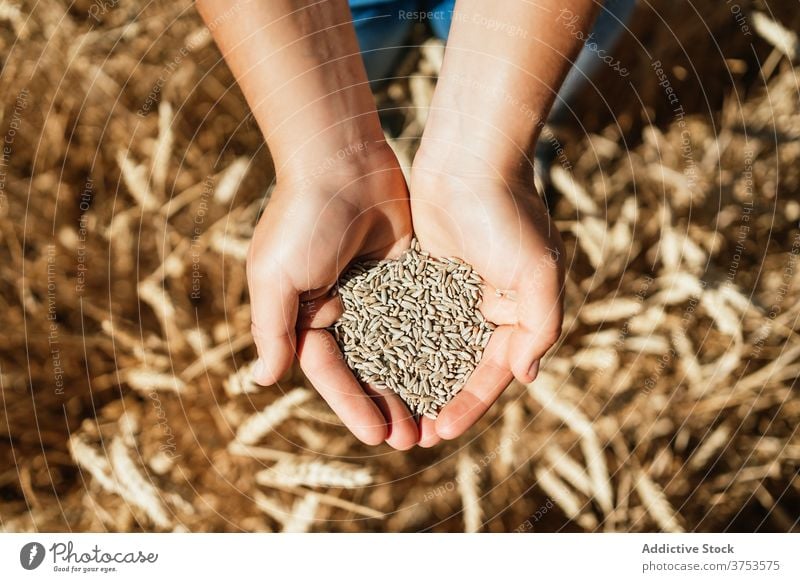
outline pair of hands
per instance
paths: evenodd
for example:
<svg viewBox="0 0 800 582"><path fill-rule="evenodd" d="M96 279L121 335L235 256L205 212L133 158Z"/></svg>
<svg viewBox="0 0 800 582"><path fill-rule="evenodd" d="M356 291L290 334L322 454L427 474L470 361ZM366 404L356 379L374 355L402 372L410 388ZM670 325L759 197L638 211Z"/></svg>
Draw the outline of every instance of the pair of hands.
<svg viewBox="0 0 800 582"><path fill-rule="evenodd" d="M426 447L460 436L484 414L514 378L526 384L536 377L540 358L558 340L562 319L563 252L560 237L533 185L533 173L492 167L475 156L441 159L424 144L416 158L408 186L393 152L385 142L371 142L352 154L345 145L323 172L302 164L278 183L254 233L247 264L252 309L253 333L259 355L253 378L263 386L277 382L297 356L308 379L355 436L371 446L385 441L396 449L407 449L417 444ZM498 325L479 364L460 393L444 407L436 421L423 417L418 423L395 393L359 383L347 366L333 337L326 330L341 314L341 301L330 293L341 273L355 260L395 257L409 247L413 232L423 248L435 256L455 256L471 264L485 280L484 298L481 309L487 319Z"/></svg>
<svg viewBox="0 0 800 582"><path fill-rule="evenodd" d="M529 157L559 88L583 44L577 31L587 34L598 4L589 0L552 0L486 3L481 0L459 0L419 150L407 185L395 156L385 141L347 1L286 0L240 3L233 0L197 0L197 4L263 132L276 168L277 186L253 237L248 263L254 337L260 354L254 377L260 384L275 384L298 356L305 373L326 401L359 439L371 445L385 441L399 450L458 437L486 411L514 377L523 382L533 381L541 358L559 336L562 318L562 243L534 187ZM424 417L418 425L400 399L390 392L359 384L345 363L333 338L325 331L341 314L339 300L328 294L340 275L353 260L398 256L409 244L413 233L433 256L456 256L471 264L485 280L483 314L498 326L466 386L442 410L435 422ZM574 34L567 34L558 17L566 9L576 16ZM487 21L518 24L524 35L485 25Z"/></svg>

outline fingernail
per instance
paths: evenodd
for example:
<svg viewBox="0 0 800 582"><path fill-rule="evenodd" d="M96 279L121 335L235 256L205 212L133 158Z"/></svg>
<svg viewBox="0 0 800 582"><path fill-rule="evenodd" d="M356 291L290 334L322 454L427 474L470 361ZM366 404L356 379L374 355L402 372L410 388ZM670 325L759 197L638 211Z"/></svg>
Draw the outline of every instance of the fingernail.
<svg viewBox="0 0 800 582"><path fill-rule="evenodd" d="M252 376L254 381L258 383L264 375L266 371L266 367L264 361L259 358L256 362L252 370Z"/></svg>
<svg viewBox="0 0 800 582"><path fill-rule="evenodd" d="M539 368L539 360L536 360L530 367L528 371L528 374L531 379L530 382L534 381L538 374Z"/></svg>

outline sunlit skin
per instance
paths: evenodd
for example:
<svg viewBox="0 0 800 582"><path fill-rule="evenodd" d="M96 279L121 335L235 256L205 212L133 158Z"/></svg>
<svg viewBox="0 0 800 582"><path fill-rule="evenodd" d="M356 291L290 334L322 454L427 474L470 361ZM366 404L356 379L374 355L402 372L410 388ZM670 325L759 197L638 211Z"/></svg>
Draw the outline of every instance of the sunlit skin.
<svg viewBox="0 0 800 582"><path fill-rule="evenodd" d="M276 167L276 187L254 232L247 264L254 336L259 356L254 379L265 386L277 382L297 357L311 382L354 435L367 444L386 442L399 450L459 437L485 413L514 377L526 383L534 380L541 358L557 340L562 322L563 253L560 239L533 184L532 150L558 89L580 47L580 41L555 22L562 7L579 16L581 29L589 28L596 6L586 0L488 3L477 0L458 0L443 65L422 142L407 185L392 151L385 142L345 1L272 0L265 2L199 0L198 7L239 84L266 139ZM360 385L344 362L332 337L324 330L342 313L339 301L328 294L340 274L354 258L395 257L411 243L412 225L424 249L437 256L457 256L472 264L486 281L484 314L498 326L480 364L458 396L445 407L437 420L423 419L418 425L397 395ZM510 22L517 28L489 28L486 21Z"/></svg>

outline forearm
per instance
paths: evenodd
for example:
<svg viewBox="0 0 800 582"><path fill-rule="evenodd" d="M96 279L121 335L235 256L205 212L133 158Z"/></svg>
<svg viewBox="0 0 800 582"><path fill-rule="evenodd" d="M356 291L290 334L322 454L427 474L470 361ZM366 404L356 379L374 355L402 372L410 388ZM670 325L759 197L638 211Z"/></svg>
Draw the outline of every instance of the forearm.
<svg viewBox="0 0 800 582"><path fill-rule="evenodd" d="M245 96L269 146L279 177L301 175L331 156L335 159L338 151L364 142L381 141L383 136L362 62L346 0L313 1L309 0L198 0L198 7Z"/></svg>
<svg viewBox="0 0 800 582"><path fill-rule="evenodd" d="M498 169L516 165L531 151L558 91L578 52L595 15L596 3L591 0L546 0L487 3L480 0L458 0L455 11L443 67L423 140L423 150L429 153L433 150L440 162L451 156L461 161L463 150L470 150Z"/></svg>

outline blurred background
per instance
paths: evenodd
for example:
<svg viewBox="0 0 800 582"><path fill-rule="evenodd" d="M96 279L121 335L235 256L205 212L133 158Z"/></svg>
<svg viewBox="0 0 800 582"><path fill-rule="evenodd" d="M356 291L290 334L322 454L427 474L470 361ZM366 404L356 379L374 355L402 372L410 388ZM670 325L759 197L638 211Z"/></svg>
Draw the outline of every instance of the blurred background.
<svg viewBox="0 0 800 582"><path fill-rule="evenodd" d="M430 450L396 451L359 445L296 370L274 387L260 388L248 380L253 357L244 264L250 233L274 178L270 158L248 108L191 2L4 0L0 3L1 100L0 223L0 530L18 531L794 531L800 518L800 401L797 396L800 367L800 73L797 1L639 2L629 30L612 53L627 75L606 65L580 98L575 117L544 132L563 153L549 171L545 195L568 246L567 315L562 336L532 386L513 384L483 420L462 438ZM420 25L394 82L376 91L387 135L406 165L413 157L444 50Z"/></svg>

